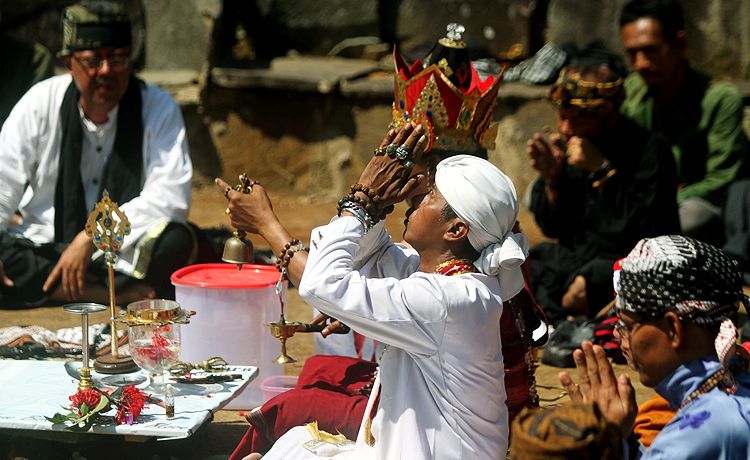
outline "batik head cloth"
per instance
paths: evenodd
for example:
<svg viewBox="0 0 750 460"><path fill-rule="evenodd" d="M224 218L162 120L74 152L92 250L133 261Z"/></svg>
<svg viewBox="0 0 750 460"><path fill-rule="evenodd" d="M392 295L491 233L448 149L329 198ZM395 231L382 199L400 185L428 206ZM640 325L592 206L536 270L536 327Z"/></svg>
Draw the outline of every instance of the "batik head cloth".
<svg viewBox="0 0 750 460"><path fill-rule="evenodd" d="M670 311L676 311L681 318L703 325L717 325L736 314L739 301L743 300L741 273L737 262L715 247L687 237L671 235L640 240L629 255L621 261L617 307L621 310L639 315L658 316Z"/></svg>
<svg viewBox="0 0 750 460"><path fill-rule="evenodd" d="M469 225L468 240L480 256L474 263L482 273L499 277L502 300L510 299L522 289L524 282L520 267L528 254L528 241L524 234L512 232L517 216L519 207L515 188L511 180L490 162L471 155L459 155L442 160L438 165L435 176L435 185L457 215Z"/></svg>
<svg viewBox="0 0 750 460"><path fill-rule="evenodd" d="M610 82L604 82L588 81L584 79L578 70L565 68L560 71L558 81L550 88L549 99L559 108L568 108L595 109L610 101L618 105L624 98L623 79Z"/></svg>
<svg viewBox="0 0 750 460"><path fill-rule="evenodd" d="M512 431L511 460L560 460L567 459L596 460L618 460L624 458L621 436L617 427L606 419L595 404L571 403L559 407L525 409L513 420Z"/></svg>

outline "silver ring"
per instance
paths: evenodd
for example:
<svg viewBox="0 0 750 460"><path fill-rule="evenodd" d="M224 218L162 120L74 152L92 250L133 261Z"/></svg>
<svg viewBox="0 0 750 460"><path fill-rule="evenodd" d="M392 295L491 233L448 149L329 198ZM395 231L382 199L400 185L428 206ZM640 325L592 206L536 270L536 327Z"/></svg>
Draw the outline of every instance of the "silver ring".
<svg viewBox="0 0 750 460"><path fill-rule="evenodd" d="M395 149L395 157L400 161L404 161L408 157L409 153L408 149L406 148L405 144L403 144Z"/></svg>
<svg viewBox="0 0 750 460"><path fill-rule="evenodd" d="M403 162L403 165L406 170L411 169L414 165L413 161L407 160Z"/></svg>

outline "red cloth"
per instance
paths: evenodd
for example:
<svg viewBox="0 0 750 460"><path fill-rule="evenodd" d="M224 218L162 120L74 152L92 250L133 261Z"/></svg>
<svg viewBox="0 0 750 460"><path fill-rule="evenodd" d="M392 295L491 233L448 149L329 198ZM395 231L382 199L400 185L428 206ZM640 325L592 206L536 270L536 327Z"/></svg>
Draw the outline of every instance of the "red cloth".
<svg viewBox="0 0 750 460"><path fill-rule="evenodd" d="M302 425L316 420L320 429L334 434L340 432L350 439L356 439L369 396L357 394L361 388L370 383L377 367L375 363L350 357L317 355L308 358L299 377L298 383L294 389L280 394L263 404L259 412L252 413L248 418L252 425L231 455L229 460L239 460L253 452L266 453L276 440L292 427Z"/></svg>

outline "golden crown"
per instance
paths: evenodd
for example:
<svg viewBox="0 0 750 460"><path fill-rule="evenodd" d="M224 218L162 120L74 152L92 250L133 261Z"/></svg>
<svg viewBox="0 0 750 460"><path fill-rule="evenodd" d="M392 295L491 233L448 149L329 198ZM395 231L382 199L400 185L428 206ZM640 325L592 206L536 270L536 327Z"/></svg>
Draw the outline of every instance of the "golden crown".
<svg viewBox="0 0 750 460"><path fill-rule="evenodd" d="M412 121L422 125L429 135L430 148L465 153L473 153L485 148L492 148L495 136L484 136L491 120L503 72L496 77L490 76L482 80L468 57L466 46L461 37L464 27L457 24L449 24L447 37L441 39L425 60L426 67L418 60L408 67L401 55L394 48L395 73L395 95L392 113L392 127L399 128Z"/></svg>

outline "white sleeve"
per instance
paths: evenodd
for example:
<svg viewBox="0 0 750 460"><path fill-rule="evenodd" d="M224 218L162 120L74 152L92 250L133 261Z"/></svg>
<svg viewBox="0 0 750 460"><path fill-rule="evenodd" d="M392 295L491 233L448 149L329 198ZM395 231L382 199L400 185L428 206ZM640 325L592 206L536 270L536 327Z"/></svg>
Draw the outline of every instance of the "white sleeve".
<svg viewBox="0 0 750 460"><path fill-rule="evenodd" d="M363 234L362 225L353 217L343 217L328 225L313 230L313 240L318 244L312 246L299 288L300 295L310 304L319 310L340 320L358 332L370 338L415 353L427 355L434 353L442 339L446 316L446 303L442 290L427 277L418 275L403 279L393 277L379 278L370 278L353 269L353 256L357 250ZM395 258L386 263L381 259L377 265L382 272L399 272L397 265L399 258ZM392 255L394 250L401 251L391 242L385 254Z"/></svg>
<svg viewBox="0 0 750 460"><path fill-rule="evenodd" d="M0 232L7 230L10 219L16 210L22 198L25 186L36 169L39 159L37 146L39 142L40 130L36 120L33 105L35 96L30 90L16 105L3 125L0 137Z"/></svg>
<svg viewBox="0 0 750 460"><path fill-rule="evenodd" d="M121 210L126 214L131 225L131 234L125 241L123 249L135 244L150 228L156 224L168 221L184 222L187 218L191 200L192 165L190 160L184 123L179 107L169 95L153 88L148 88L144 93L144 183L140 194L126 203L120 205ZM145 96L149 91L157 93L148 98Z"/></svg>

